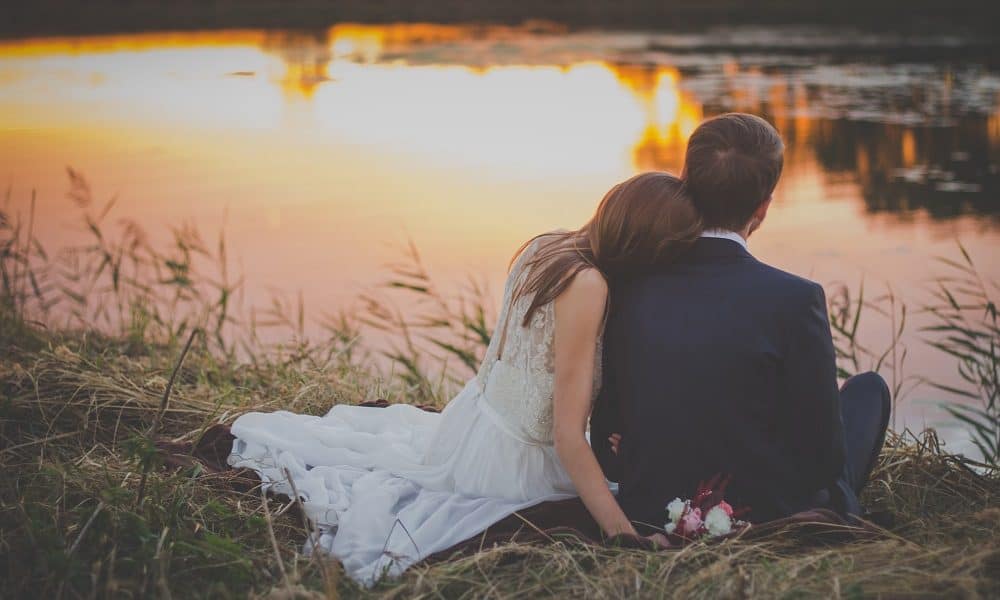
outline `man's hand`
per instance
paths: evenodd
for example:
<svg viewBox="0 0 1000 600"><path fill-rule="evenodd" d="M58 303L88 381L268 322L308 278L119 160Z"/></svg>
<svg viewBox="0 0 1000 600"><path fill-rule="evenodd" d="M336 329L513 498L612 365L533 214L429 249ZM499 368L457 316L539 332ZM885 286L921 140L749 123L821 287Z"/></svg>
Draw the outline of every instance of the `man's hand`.
<svg viewBox="0 0 1000 600"><path fill-rule="evenodd" d="M611 449L614 454L618 456L620 443L622 438L620 434L614 433L609 436L608 440L611 445Z"/></svg>

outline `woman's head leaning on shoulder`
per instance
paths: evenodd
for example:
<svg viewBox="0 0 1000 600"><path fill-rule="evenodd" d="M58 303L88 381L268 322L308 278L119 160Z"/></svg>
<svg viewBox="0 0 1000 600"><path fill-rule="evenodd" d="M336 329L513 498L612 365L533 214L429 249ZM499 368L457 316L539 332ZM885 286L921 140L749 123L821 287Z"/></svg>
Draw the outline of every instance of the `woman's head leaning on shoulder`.
<svg viewBox="0 0 1000 600"><path fill-rule="evenodd" d="M682 180L665 172L645 172L613 186L604 196L591 219L579 229L544 234L526 242L515 255L515 260L537 239L538 247L525 264L528 274L522 285L515 292L515 298L526 295L534 295L524 320L527 325L537 309L558 297L582 269L593 268L600 272L608 282L614 282L668 263L698 238L702 228L701 220L685 191Z"/></svg>

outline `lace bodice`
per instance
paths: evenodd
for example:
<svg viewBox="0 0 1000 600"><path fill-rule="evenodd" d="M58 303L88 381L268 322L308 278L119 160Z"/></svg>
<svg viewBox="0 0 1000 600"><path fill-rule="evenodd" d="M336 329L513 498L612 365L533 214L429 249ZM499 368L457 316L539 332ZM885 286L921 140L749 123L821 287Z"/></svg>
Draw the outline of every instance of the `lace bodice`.
<svg viewBox="0 0 1000 600"><path fill-rule="evenodd" d="M521 325L532 299L529 294L512 303L512 295L527 274L526 264L538 247L540 239L534 241L518 259L511 269L506 282L502 307L494 334L476 378L488 408L509 432L526 443L537 444L551 444L553 440L554 339L555 314L554 303L548 303L536 311L527 327ZM594 383L592 401L596 398L601 383L601 339L599 335L595 352Z"/></svg>

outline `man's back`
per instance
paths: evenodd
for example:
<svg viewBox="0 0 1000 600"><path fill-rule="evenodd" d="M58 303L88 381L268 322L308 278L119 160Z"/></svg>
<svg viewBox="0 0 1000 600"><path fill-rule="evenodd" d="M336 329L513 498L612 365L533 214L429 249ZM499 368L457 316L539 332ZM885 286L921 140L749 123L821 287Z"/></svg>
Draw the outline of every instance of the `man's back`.
<svg viewBox="0 0 1000 600"><path fill-rule="evenodd" d="M843 469L844 447L833 350L822 287L758 262L736 241L702 237L677 263L613 290L611 314L605 332L605 382L592 419L592 438L599 458L610 478L622 484L618 500L631 520L661 526L666 502L676 497L691 497L698 483L718 473L734 475L727 495L733 504L750 506L752 520L767 520L812 506L817 492L832 485ZM623 435L619 456L612 456L605 439L613 432Z"/></svg>

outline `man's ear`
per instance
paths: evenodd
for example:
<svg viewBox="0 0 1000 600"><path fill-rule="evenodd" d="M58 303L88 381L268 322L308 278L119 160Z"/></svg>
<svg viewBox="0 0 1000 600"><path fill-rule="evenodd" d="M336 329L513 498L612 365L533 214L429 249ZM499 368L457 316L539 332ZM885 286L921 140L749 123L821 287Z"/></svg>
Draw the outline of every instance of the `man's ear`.
<svg viewBox="0 0 1000 600"><path fill-rule="evenodd" d="M754 213L753 217L758 223L758 225L763 222L767 215L768 210L773 198L773 195L769 195L767 199L762 203Z"/></svg>
<svg viewBox="0 0 1000 600"><path fill-rule="evenodd" d="M772 200L773 196L769 196L758 208L753 214L745 233L743 234L745 238L754 233L761 225L766 217L768 209Z"/></svg>

